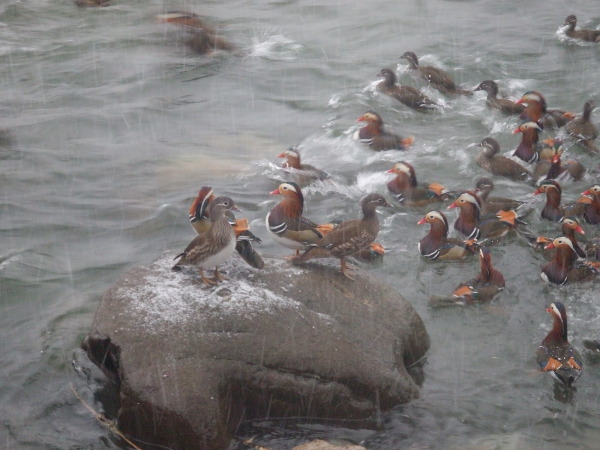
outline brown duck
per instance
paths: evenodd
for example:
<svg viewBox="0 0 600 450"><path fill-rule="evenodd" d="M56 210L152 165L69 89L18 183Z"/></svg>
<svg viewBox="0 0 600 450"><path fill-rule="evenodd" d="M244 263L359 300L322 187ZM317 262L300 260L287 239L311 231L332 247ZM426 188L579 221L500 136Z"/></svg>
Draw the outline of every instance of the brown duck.
<svg viewBox="0 0 600 450"><path fill-rule="evenodd" d="M450 94L473 95L472 91L459 88L449 74L441 69L431 66L420 66L419 64L417 55L413 52L407 50L400 58L408 60L410 70L419 74L420 77L434 88L445 94Z"/></svg>
<svg viewBox="0 0 600 450"><path fill-rule="evenodd" d="M311 165L301 163L301 159L300 154L297 149L290 147L278 155L279 158L286 158L281 167L284 169L293 169L289 170L295 177L297 182L303 184L307 184L313 181L324 180L330 177L328 173L322 170L318 169Z"/></svg>
<svg viewBox="0 0 600 450"><path fill-rule="evenodd" d="M439 105L417 89L410 86L398 84L396 74L392 69L384 68L378 75L384 79L376 86L378 90L396 99L407 106L419 112L431 112L436 110L439 106Z"/></svg>
<svg viewBox="0 0 600 450"><path fill-rule="evenodd" d="M449 191L443 185L436 183L418 184L415 170L412 165L404 161L399 161L390 169L385 173L391 173L396 175L387 185L389 191L396 201L407 206L420 206L436 202L447 200Z"/></svg>
<svg viewBox="0 0 600 450"><path fill-rule="evenodd" d="M367 124L355 133L354 138L369 145L370 148L377 151L394 149L399 150L405 150L414 143L414 138L410 136L406 138L388 132L384 130L384 125L383 120L379 114L374 111L368 111L356 120Z"/></svg>
<svg viewBox="0 0 600 450"><path fill-rule="evenodd" d="M562 236L555 239L549 244L545 246L545 249L551 249L555 248L556 252L553 259L542 268L541 277L544 281L561 285L576 281L585 281L590 280L597 275L597 271L591 264L584 262L581 263L577 262L578 256L576 251L572 243L568 238Z"/></svg>
<svg viewBox="0 0 600 450"><path fill-rule="evenodd" d="M563 180L568 179L574 181L582 179L586 171L585 167L578 161L572 159L563 162L561 159L562 152L562 148L559 148L550 160L541 160L537 162L533 174L534 180L545 179L558 179Z"/></svg>
<svg viewBox="0 0 600 450"><path fill-rule="evenodd" d="M239 211L230 197L216 197L210 204L208 208L208 214L211 222L210 227L206 233L200 234L193 240L190 243L183 252L174 258L179 258L172 270L180 270L182 265L191 265L197 267L202 281L208 285L214 285L225 279L219 272L218 266L231 256L235 250L236 244L236 237L235 232L224 213L228 211ZM204 276L203 269L215 266L214 277L211 279Z"/></svg>
<svg viewBox="0 0 600 450"><path fill-rule="evenodd" d="M521 114L520 118L524 121L529 121L537 123L545 129L559 128L565 125L570 121L574 119L575 114L561 110L551 109L547 109L547 104L544 96L539 91L528 91L515 103L522 104L526 104L526 108Z"/></svg>
<svg viewBox="0 0 600 450"><path fill-rule="evenodd" d="M531 172L512 159L499 155L500 149L499 143L493 138L487 137L481 141L479 145L482 149L475 159L476 164L480 167L495 175L502 176L517 181L524 181L531 178Z"/></svg>
<svg viewBox="0 0 600 450"><path fill-rule="evenodd" d="M582 41L591 42L600 42L600 30L582 29L576 29L577 19L575 15L570 15L565 18L563 25L565 34L570 38Z"/></svg>
<svg viewBox="0 0 600 450"><path fill-rule="evenodd" d="M430 211L418 222L419 226L427 223L431 225L429 233L419 241L418 246L419 253L423 256L433 260L454 260L463 259L474 253L476 245L471 242L448 238L449 225L447 219L443 213L439 211Z"/></svg>
<svg viewBox="0 0 600 450"><path fill-rule="evenodd" d="M377 237L379 230L379 223L376 210L379 207L390 207L386 200L379 194L373 193L368 195L362 200L361 205L363 215L362 219L356 219L343 222L327 234L323 239L312 245L302 255L292 258L293 264L300 264L315 258L339 258L341 271L343 275L351 279L353 278L346 273L346 258L351 256L370 246Z"/></svg>
<svg viewBox="0 0 600 450"><path fill-rule="evenodd" d="M484 214L496 214L500 211L516 210L524 205L524 202L518 200L502 197L490 196L490 194L494 188L494 182L488 177L481 177L476 180L475 191L481 202L481 212Z"/></svg>
<svg viewBox="0 0 600 450"><path fill-rule="evenodd" d="M576 118L569 123L567 125L566 129L570 136L574 138L586 151L593 153L600 153L600 151L593 141L598 137L598 129L591 121L591 114L595 107L595 104L590 100L585 102L582 115Z"/></svg>
<svg viewBox="0 0 600 450"><path fill-rule="evenodd" d="M557 222L566 216L582 216L586 207L584 202L562 205L561 203L562 189L559 183L554 180L545 180L539 184L533 194L538 195L544 193L546 194L546 202L541 212L541 217L549 221Z"/></svg>
<svg viewBox="0 0 600 450"><path fill-rule="evenodd" d="M486 103L488 107L499 110L504 113L509 114L520 114L525 108L524 104L519 104L508 99L497 97L498 93L498 86L496 82L492 80L485 80L478 85L473 91L485 91L487 94Z"/></svg>

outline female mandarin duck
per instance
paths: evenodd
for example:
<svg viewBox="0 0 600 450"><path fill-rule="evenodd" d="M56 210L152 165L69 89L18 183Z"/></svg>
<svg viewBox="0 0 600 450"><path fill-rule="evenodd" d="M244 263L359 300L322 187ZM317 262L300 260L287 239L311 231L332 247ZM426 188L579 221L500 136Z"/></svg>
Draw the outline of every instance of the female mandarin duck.
<svg viewBox="0 0 600 450"><path fill-rule="evenodd" d="M340 263L341 273L352 280L352 277L346 273L346 258L356 254L362 250L369 247L377 237L379 230L379 223L376 210L379 207L391 207L381 195L376 193L368 194L362 201L361 206L363 215L362 219L356 219L343 222L327 233L323 239L309 246L305 253L292 259L293 264L300 264L314 258L322 258L331 257L340 259Z"/></svg>
<svg viewBox="0 0 600 450"><path fill-rule="evenodd" d="M452 94L473 95L471 91L459 88L449 74L441 69L431 66L420 66L419 64L417 55L413 52L407 51L399 58L408 60L410 70L417 74L432 87L445 94Z"/></svg>
<svg viewBox="0 0 600 450"><path fill-rule="evenodd" d="M541 160L549 160L553 156L555 152L553 147L539 142L539 134L543 129L535 122L530 121L521 123L513 132L513 134L523 133L521 141L515 150L513 155L530 164L532 164Z"/></svg>
<svg viewBox="0 0 600 450"><path fill-rule="evenodd" d="M555 109L549 110L544 96L539 91L528 91L515 103L522 104L526 104L526 107L520 116L522 120L535 122L539 124L545 129L559 128L565 125L576 116L573 113Z"/></svg>
<svg viewBox="0 0 600 450"><path fill-rule="evenodd" d="M485 247L480 247L479 251L480 263L480 273L474 278L464 283L461 283L454 291L451 297L431 297L429 301L432 307L461 306L491 301L495 295L504 289L505 285L505 281L502 273L493 267L489 250Z"/></svg>
<svg viewBox="0 0 600 450"><path fill-rule="evenodd" d="M267 229L275 242L287 248L296 250L296 255L301 250L306 250L310 244L314 244L321 240L328 230L329 231L335 226L330 224L319 225L303 217L304 199L301 189L296 183L290 182L285 182L280 184L278 188L271 192L272 195L280 195L284 198L266 215L266 223Z"/></svg>
<svg viewBox="0 0 600 450"><path fill-rule="evenodd" d="M249 265L260 269L264 267L264 261L258 252L253 248L252 241L261 243L261 240L250 231L247 219L236 219L231 211L226 211L226 215L236 234L236 250L240 255ZM189 212L190 223L198 235L203 234L210 229L211 223L208 211L209 206L215 198L212 187L207 186L203 186L199 191L198 195L191 205Z"/></svg>
<svg viewBox="0 0 600 450"><path fill-rule="evenodd" d="M495 139L489 137L482 140L479 146L483 149L476 157L476 164L480 167L495 175L502 176L517 181L524 181L530 178L531 174L529 170L511 159L498 154L500 151L500 147L498 143Z"/></svg>
<svg viewBox="0 0 600 450"><path fill-rule="evenodd" d="M576 234L578 233L584 235L586 234L579 221L576 217L565 217L561 219L561 234L570 240L576 253L579 258L586 258L587 254L581 247L577 241ZM540 245L545 246L551 243L554 240L543 236L538 236L536 239L536 246Z"/></svg>
<svg viewBox="0 0 600 450"><path fill-rule="evenodd" d="M389 191L396 201L407 206L420 206L435 202L440 202L446 200L449 192L443 185L436 183L418 185L415 169L411 164L403 161L399 161L390 169L385 173L392 173L396 176L387 185Z"/></svg>
<svg viewBox="0 0 600 450"><path fill-rule="evenodd" d="M522 104L518 104L508 99L501 98L497 98L498 92L498 86L496 82L492 80L485 80L478 85L473 91L485 91L487 94L486 103L489 108L497 109L506 114L520 114L526 107Z"/></svg>
<svg viewBox="0 0 600 450"><path fill-rule="evenodd" d="M600 42L600 30L582 29L576 29L577 19L575 15L570 15L565 18L563 25L565 33L567 36L573 39L590 42Z"/></svg>
<svg viewBox="0 0 600 450"><path fill-rule="evenodd" d="M591 114L595 107L595 104L589 99L584 105L583 111L582 115L576 118L567 125L566 129L570 136L571 136L587 151L591 153L600 153L600 151L593 142L598 137L598 129L591 121Z"/></svg>
<svg viewBox="0 0 600 450"><path fill-rule="evenodd" d="M182 265L190 265L198 267L201 280L207 285L214 285L225 279L219 272L218 267L233 254L236 246L236 237L234 229L230 224L225 214L228 211L239 211L230 197L217 197L211 201L207 211L210 218L210 227L206 233L199 234L186 248L182 253L175 257L179 259L172 270L180 270ZM204 276L203 269L215 266L214 277L211 279Z"/></svg>
<svg viewBox="0 0 600 450"><path fill-rule="evenodd" d="M568 338L567 313L564 305L560 302L554 302L545 310L553 316L553 327L547 335L542 341L536 353L537 362L543 372L548 372L557 380L570 388L573 384L581 375L583 371L583 363L580 355L576 349L569 343Z"/></svg>
<svg viewBox="0 0 600 450"><path fill-rule="evenodd" d="M490 196L491 193L494 188L494 183L489 177L481 177L476 180L475 188L475 192L480 200L481 204L481 210L482 214L496 214L500 211L516 210L524 205L524 202L504 197Z"/></svg>
<svg viewBox="0 0 600 450"><path fill-rule="evenodd" d="M444 214L439 211L430 211L417 223L421 225L429 223L431 226L429 233L418 242L418 249L421 255L433 260L452 260L463 259L474 253L474 244L456 239L449 239L448 236L449 227L447 219Z"/></svg>
<svg viewBox="0 0 600 450"><path fill-rule="evenodd" d="M555 248L556 252L553 259L542 268L541 277L544 281L561 285L576 281L586 281L591 279L598 273L591 263L587 262L577 263L578 255L570 239L562 236L553 240L550 244L546 245L545 249L551 249Z"/></svg>
<svg viewBox="0 0 600 450"><path fill-rule="evenodd" d="M159 23L173 23L183 25L191 35L186 43L191 50L202 55L209 54L218 49L221 50L231 51L235 49L233 45L220 36L216 34L215 29L204 23L198 15L192 13L174 11L176 12L169 12L165 14L157 15L156 18Z"/></svg>
<svg viewBox="0 0 600 450"><path fill-rule="evenodd" d="M377 90L378 90L396 99L407 106L419 112L430 112L435 110L440 106L417 89L410 86L398 84L396 75L392 69L384 68L378 75L384 79L377 86Z"/></svg>
<svg viewBox="0 0 600 450"><path fill-rule="evenodd" d="M582 193L583 197L578 200L578 204L584 204L583 218L587 223L595 225L600 224L600 184L596 184L591 187Z"/></svg>
<svg viewBox="0 0 600 450"><path fill-rule="evenodd" d="M582 201L574 204L561 205L562 190L560 184L554 180L544 180L532 194L537 195L544 193L546 194L546 202L544 207L541 212L541 217L554 222L558 222L565 216L580 216L584 213L585 205Z"/></svg>
<svg viewBox="0 0 600 450"><path fill-rule="evenodd" d="M285 169L291 169L297 177L299 181L303 182L303 184L307 184L313 181L324 180L330 177L328 173L322 170L316 168L311 165L301 163L301 159L300 154L297 149L290 147L278 155L279 158L286 158L281 167Z"/></svg>
<svg viewBox="0 0 600 450"><path fill-rule="evenodd" d="M356 121L366 122L366 125L355 133L354 138L368 144L370 148L377 151L394 149L399 150L405 150L414 143L414 138L410 136L406 138L390 133L384 130L384 125L383 120L379 114L373 111L368 111Z"/></svg>
<svg viewBox="0 0 600 450"><path fill-rule="evenodd" d="M469 239L497 239L505 236L510 230L514 228L519 220L515 211L500 211L496 214L482 215L481 210L481 202L475 192L467 191L459 196L447 209L460 208L459 216L454 224L454 228Z"/></svg>

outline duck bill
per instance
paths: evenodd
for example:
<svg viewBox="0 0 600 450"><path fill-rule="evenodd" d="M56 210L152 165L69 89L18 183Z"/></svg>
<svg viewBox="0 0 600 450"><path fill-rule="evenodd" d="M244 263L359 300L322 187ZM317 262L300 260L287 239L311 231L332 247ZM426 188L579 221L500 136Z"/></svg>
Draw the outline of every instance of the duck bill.
<svg viewBox="0 0 600 450"><path fill-rule="evenodd" d="M549 244L544 247L544 249L552 249L556 248L553 243L554 242L550 242Z"/></svg>
<svg viewBox="0 0 600 450"><path fill-rule="evenodd" d="M419 225L423 225L427 223L426 218L424 217L418 221L417 224Z"/></svg>
<svg viewBox="0 0 600 450"><path fill-rule="evenodd" d="M457 202L454 202L448 206L447 209L453 209L458 207L459 206L455 203Z"/></svg>
<svg viewBox="0 0 600 450"><path fill-rule="evenodd" d="M288 156L284 153L281 153L276 157L281 158L285 158Z"/></svg>
<svg viewBox="0 0 600 450"><path fill-rule="evenodd" d="M391 174L396 173L394 169L390 169L388 170L384 173L388 173Z"/></svg>
<svg viewBox="0 0 600 450"><path fill-rule="evenodd" d="M365 121L365 118L362 116L356 120L359 122L361 122Z"/></svg>
<svg viewBox="0 0 600 450"><path fill-rule="evenodd" d="M276 189L272 191L271 190L270 195L279 195L280 193L279 189Z"/></svg>
<svg viewBox="0 0 600 450"><path fill-rule="evenodd" d="M521 131L520 127L517 128L512 131L512 134L518 134L522 132L522 129Z"/></svg>
<svg viewBox="0 0 600 450"><path fill-rule="evenodd" d="M579 234L585 235L585 232L581 226L577 226L575 229L576 234L577 233L581 233Z"/></svg>
<svg viewBox="0 0 600 450"><path fill-rule="evenodd" d="M542 192L539 188L537 189L533 192L533 195L538 195L542 193Z"/></svg>

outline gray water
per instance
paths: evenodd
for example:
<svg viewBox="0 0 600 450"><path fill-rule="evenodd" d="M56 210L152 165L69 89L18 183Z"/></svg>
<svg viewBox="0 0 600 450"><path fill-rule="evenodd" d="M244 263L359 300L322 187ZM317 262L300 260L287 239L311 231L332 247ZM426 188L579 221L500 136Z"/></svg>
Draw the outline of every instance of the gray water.
<svg viewBox="0 0 600 450"><path fill-rule="evenodd" d="M0 127L9 131L13 142L0 147L0 448L121 448L125 444L99 424L72 394L71 383L96 410L114 416L109 398L110 385L79 349L104 291L129 268L151 262L164 252L179 252L194 236L186 218L189 204L201 185L212 185L217 193L233 196L262 240L261 253L283 255L290 251L276 246L265 232L264 217L277 199L267 194L284 178L276 157L286 146L299 145L305 162L329 171L337 181L305 188L306 216L319 222L359 216L359 199L371 190L386 193L387 170L399 158L415 164L420 181L438 181L453 189L468 189L482 172L474 163L477 142L487 135L497 138L506 153L514 148L521 138L510 133L519 121L488 111L481 93L471 98L446 98L426 87L425 92L445 105L440 115L421 115L373 91L377 73L384 67L394 68L404 83L415 85L399 55L413 49L425 62L447 69L459 83L471 88L488 77L499 81L502 94L516 98L531 88L544 93L550 106L580 112L587 98L600 99L600 47L567 42L555 33L567 14L576 13L581 24L594 29L600 22L597 2L591 0L530 2L504 1L222 1L198 2L115 0L109 8L79 9L68 0L4 1L0 6ZM442 311L428 309L428 296L445 294L478 271L477 260L451 264L423 262L415 246L428 228L415 225L426 211L399 207L383 213L379 240L388 250L383 265L367 269L396 287L419 311L433 340L420 399L384 414L381 431L356 430L344 423L284 426L275 421L258 424L247 433L258 434L254 442L269 448L287 448L311 438L348 439L374 449L417 448L598 448L600 435L598 358L585 352L585 370L572 401L559 401L550 377L536 370L535 349L551 326L544 305L561 299L568 307L571 340L579 349L584 338L598 338L598 282L562 287L544 285L539 276L545 258L514 237L492 249L493 262L507 280L507 289L488 306ZM185 34L175 26L155 23L155 14L184 8L208 17L240 50L204 58L190 53L184 45ZM410 152L372 152L351 140L359 116L369 108L380 112L390 129L417 139ZM557 226L540 221L541 198L532 198L533 185L497 179L497 194L530 200L537 209L528 219L532 228L551 236L559 234ZM589 173L583 181L564 185L564 198L573 200L599 178ZM599 161L573 149L571 155L596 168ZM88 379L73 370L72 362L92 374ZM598 227L585 226L588 238L599 234Z"/></svg>

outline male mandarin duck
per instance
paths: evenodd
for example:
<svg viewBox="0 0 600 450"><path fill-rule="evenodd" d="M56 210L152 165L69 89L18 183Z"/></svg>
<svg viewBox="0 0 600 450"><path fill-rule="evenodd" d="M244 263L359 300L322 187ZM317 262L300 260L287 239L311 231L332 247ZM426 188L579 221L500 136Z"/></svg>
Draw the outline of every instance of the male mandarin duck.
<svg viewBox="0 0 600 450"><path fill-rule="evenodd" d="M324 180L330 177L328 173L322 170L316 168L311 165L301 163L301 159L300 154L297 149L290 147L278 155L279 158L286 158L281 167L285 169L292 169L291 172L299 179L296 181L301 181L306 184L312 181Z"/></svg>
<svg viewBox="0 0 600 450"><path fill-rule="evenodd" d="M519 218L515 211L498 211L497 214L482 215L481 210L481 202L475 192L467 191L459 196L447 209L460 208L459 216L454 224L454 228L469 239L489 239L494 240L505 236L512 229L516 227Z"/></svg>
<svg viewBox="0 0 600 450"><path fill-rule="evenodd" d="M544 193L546 194L546 202L541 212L541 217L549 221L557 222L566 216L580 216L583 214L585 207L585 203L581 202L580 203L561 205L562 189L559 183L554 180L546 180L541 182L533 194L538 195Z"/></svg>
<svg viewBox="0 0 600 450"><path fill-rule="evenodd" d="M186 265L197 266L201 279L206 285L214 285L225 279L219 272L218 267L221 264L231 256L235 250L236 246L236 235L234 229L230 224L228 218L224 215L228 211L239 211L231 198L222 196L213 199L208 208L208 214L211 222L209 230L197 236L190 243L183 252L174 258L179 258L172 270L181 270L181 266ZM215 266L214 277L212 279L205 277L203 270Z"/></svg>
<svg viewBox="0 0 600 450"><path fill-rule="evenodd" d="M435 110L440 106L417 89L410 86L398 84L396 74L392 69L384 68L378 75L384 79L377 86L377 90L378 90L396 99L407 106L419 112L430 112Z"/></svg>
<svg viewBox="0 0 600 450"><path fill-rule="evenodd" d="M487 94L486 103L488 107L497 109L506 114L520 114L525 108L524 104L519 104L507 99L501 98L497 98L498 92L498 86L496 82L492 80L485 80L478 85L473 91L485 91Z"/></svg>
<svg viewBox="0 0 600 450"><path fill-rule="evenodd" d="M577 262L578 256L571 240L566 237L562 236L555 239L549 244L545 246L545 249L557 249L553 259L542 268L541 277L544 281L561 285L576 281L586 281L591 279L598 273L591 263L587 262Z"/></svg>
<svg viewBox="0 0 600 450"><path fill-rule="evenodd" d="M511 159L498 154L500 151L500 147L497 141L493 138L487 137L480 142L479 146L483 149L476 157L475 162L480 167L495 175L502 176L517 181L525 181L531 177L530 171L515 161Z"/></svg>
<svg viewBox="0 0 600 450"><path fill-rule="evenodd" d="M449 74L441 69L431 66L420 66L419 64L417 55L413 52L407 51L399 58L408 60L410 70L415 73L419 74L420 78L429 83L432 87L445 94L450 94L473 95L471 91L459 88Z"/></svg>
<svg viewBox="0 0 600 450"><path fill-rule="evenodd" d="M306 250L310 244L314 244L321 240L326 233L335 227L331 224L319 225L303 217L304 199L301 189L298 184L291 182L284 182L279 185L279 187L271 192L272 195L280 195L284 198L266 215L266 227L275 242L287 248L296 250L296 255L301 250Z"/></svg>
<svg viewBox="0 0 600 450"><path fill-rule="evenodd" d="M537 91L528 91L515 103L522 104L526 104L526 107L520 116L522 120L535 122L539 124L545 129L559 128L565 125L576 116L573 113L560 110L551 109L547 109L547 104L543 95Z"/></svg>
<svg viewBox="0 0 600 450"><path fill-rule="evenodd" d="M591 42L600 42L600 30L582 29L576 29L577 19L575 15L570 15L565 18L563 25L565 34L570 38L582 41Z"/></svg>
<svg viewBox="0 0 600 450"><path fill-rule="evenodd" d="M379 114L371 110L363 114L357 121L366 122L366 125L355 133L354 138L364 142L372 149L377 151L394 149L399 150L405 150L414 143L414 138L410 136L406 138L388 132L384 130L384 125L383 120Z"/></svg>
<svg viewBox="0 0 600 450"><path fill-rule="evenodd" d="M464 283L461 283L454 291L451 297L431 297L429 301L431 307L461 306L491 301L495 295L504 289L505 285L505 281L502 273L493 267L489 250L485 247L480 247L479 251L480 263L480 273L474 278Z"/></svg>
<svg viewBox="0 0 600 450"><path fill-rule="evenodd" d="M536 353L536 360L543 372L548 372L558 381L564 384L566 387L571 388L573 384L581 375L583 371L583 362L579 352L568 342L568 328L567 315L565 307L561 302L554 302L545 310L553 316L553 327L547 335L542 341Z"/></svg>
<svg viewBox="0 0 600 450"><path fill-rule="evenodd" d="M159 23L173 23L183 25L190 34L190 38L186 42L189 48L196 53L204 55L209 54L218 49L221 50L231 51L235 49L234 46L216 33L215 29L209 26L196 14L185 12L174 11L165 14L157 15L156 18Z"/></svg>
<svg viewBox="0 0 600 450"><path fill-rule="evenodd" d="M376 210L379 207L391 207L381 194L373 193L366 196L361 203L361 207L363 216L362 219L356 219L343 222L328 233L320 240L315 243L310 245L306 251L301 255L291 259L294 264L300 264L315 258L340 258L340 263L341 273L352 280L352 277L346 273L346 258L356 254L362 250L369 247L377 237L379 230L379 223Z"/></svg>
<svg viewBox="0 0 600 450"><path fill-rule="evenodd" d="M499 211L517 210L523 206L524 202L504 197L490 196L490 194L494 188L494 182L488 177L481 177L476 180L475 191L481 202L481 212L484 214L495 214Z"/></svg>
<svg viewBox="0 0 600 450"><path fill-rule="evenodd" d="M591 187L582 193L583 197L578 200L578 204L584 204L583 218L587 223L595 225L600 224L600 184L596 184Z"/></svg>
<svg viewBox="0 0 600 450"><path fill-rule="evenodd" d="M418 249L421 255L433 260L452 260L463 259L474 253L476 244L466 241L448 238L449 225L447 219L443 213L434 210L427 213L417 224L421 225L429 223L431 226L429 233L418 242Z"/></svg>
<svg viewBox="0 0 600 450"><path fill-rule="evenodd" d="M407 206L420 206L435 202L440 202L447 199L449 191L442 185L438 183L422 184L420 185L417 181L415 169L411 164L403 161L398 161L385 173L391 173L396 175L387 185L389 191L396 201Z"/></svg>
<svg viewBox="0 0 600 450"><path fill-rule="evenodd" d="M534 181L543 177L545 179L569 179L573 181L578 181L585 175L586 169L579 161L571 160L561 161L562 151L562 145L557 143L558 147L557 149L555 145L555 152L550 160L541 160L537 162L533 174Z"/></svg>
<svg viewBox="0 0 600 450"><path fill-rule="evenodd" d="M561 220L561 234L570 240L579 258L586 258L586 251L583 250L577 241L576 234L578 233L584 235L586 234L579 221L576 217L563 217ZM554 240L543 236L538 236L535 241L535 245L544 247L552 242Z"/></svg>
<svg viewBox="0 0 600 450"><path fill-rule="evenodd" d="M264 267L264 261L258 252L253 248L252 241L259 243L262 241L250 231L247 219L236 219L231 211L226 211L226 215L236 234L236 250L239 254L249 265L260 269ZM211 203L215 198L212 187L207 186L203 186L199 191L198 195L193 202L190 208L189 213L190 222L197 234L204 234L211 228L211 221L208 212L209 207Z"/></svg>
<svg viewBox="0 0 600 450"><path fill-rule="evenodd" d="M590 100L585 102L582 115L576 118L567 124L566 130L585 150L591 153L600 153L600 151L593 142L598 137L598 129L591 121L591 114L595 107L595 104Z"/></svg>
<svg viewBox="0 0 600 450"><path fill-rule="evenodd" d="M513 153L513 155L530 164L543 160L549 160L555 153L553 146L549 146L546 142L540 143L539 140L539 134L542 130L538 123L530 121L521 123L513 132L513 134L523 133L521 141Z"/></svg>

